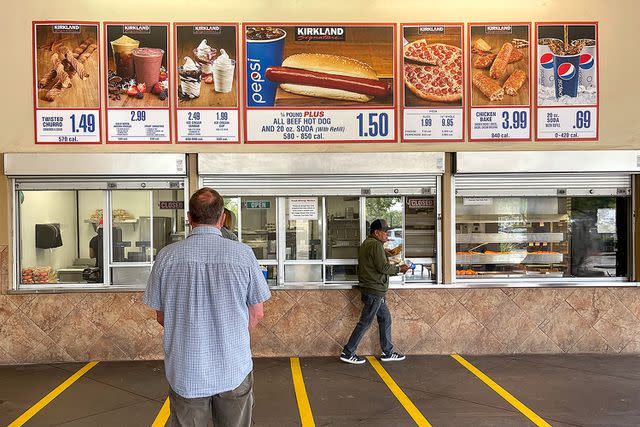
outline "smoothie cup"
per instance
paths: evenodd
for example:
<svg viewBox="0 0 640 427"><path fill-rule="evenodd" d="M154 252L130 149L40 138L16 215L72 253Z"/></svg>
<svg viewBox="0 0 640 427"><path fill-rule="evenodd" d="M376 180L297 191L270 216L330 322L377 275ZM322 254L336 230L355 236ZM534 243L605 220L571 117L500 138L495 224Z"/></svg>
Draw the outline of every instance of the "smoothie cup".
<svg viewBox="0 0 640 427"><path fill-rule="evenodd" d="M139 41L131 38L125 35L124 35L119 38L110 42L112 48L116 74L125 80L129 80L135 77L134 62L132 51L139 47Z"/></svg>
<svg viewBox="0 0 640 427"><path fill-rule="evenodd" d="M153 48L137 48L132 51L134 60L136 79L137 83L145 83L148 91L151 91L153 87L159 80L160 68L161 68L164 51L165 50Z"/></svg>

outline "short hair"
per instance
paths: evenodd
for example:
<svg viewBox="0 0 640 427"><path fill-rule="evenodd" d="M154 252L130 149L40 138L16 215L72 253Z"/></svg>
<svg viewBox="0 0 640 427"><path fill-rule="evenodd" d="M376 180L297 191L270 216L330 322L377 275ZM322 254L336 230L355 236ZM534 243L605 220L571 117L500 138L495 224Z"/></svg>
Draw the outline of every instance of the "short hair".
<svg viewBox="0 0 640 427"><path fill-rule="evenodd" d="M212 225L217 224L224 211L224 201L222 196L214 189L207 187L203 187L194 193L189 200L189 213L193 222L199 224L205 224Z"/></svg>

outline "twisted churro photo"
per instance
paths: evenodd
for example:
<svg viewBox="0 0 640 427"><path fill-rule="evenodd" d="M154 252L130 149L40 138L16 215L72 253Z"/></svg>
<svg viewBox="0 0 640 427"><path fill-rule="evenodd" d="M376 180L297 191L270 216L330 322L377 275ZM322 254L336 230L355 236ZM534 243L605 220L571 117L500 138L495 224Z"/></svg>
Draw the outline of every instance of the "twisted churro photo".
<svg viewBox="0 0 640 427"><path fill-rule="evenodd" d="M98 26L93 24L37 24L35 35L35 55L34 59L36 72L35 80L36 100L38 108L99 108L99 77Z"/></svg>

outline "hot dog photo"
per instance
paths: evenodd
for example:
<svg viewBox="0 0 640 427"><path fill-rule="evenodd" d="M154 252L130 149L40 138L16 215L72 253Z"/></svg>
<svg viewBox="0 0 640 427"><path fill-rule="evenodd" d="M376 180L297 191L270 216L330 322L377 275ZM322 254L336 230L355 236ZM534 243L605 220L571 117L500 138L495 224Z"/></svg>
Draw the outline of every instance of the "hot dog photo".
<svg viewBox="0 0 640 427"><path fill-rule="evenodd" d="M248 107L275 107L340 106L366 105L371 106L392 106L394 102L393 86L394 54L394 32L392 26L332 26L256 24L245 24L244 28L246 63L246 102Z"/></svg>
<svg viewBox="0 0 640 427"><path fill-rule="evenodd" d="M469 63L471 90L471 105L475 107L488 105L507 106L530 106L530 88L531 80L529 75L530 65L530 30L529 25L488 24L486 25L471 25L469 29L470 46L469 55Z"/></svg>

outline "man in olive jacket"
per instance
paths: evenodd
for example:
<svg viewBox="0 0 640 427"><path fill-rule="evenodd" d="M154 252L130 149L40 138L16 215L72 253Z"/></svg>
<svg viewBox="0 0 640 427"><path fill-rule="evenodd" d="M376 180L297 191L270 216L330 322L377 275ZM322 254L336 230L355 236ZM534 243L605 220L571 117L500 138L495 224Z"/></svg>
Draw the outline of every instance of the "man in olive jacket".
<svg viewBox="0 0 640 427"><path fill-rule="evenodd" d="M400 361L406 359L403 354L393 351L393 345L391 339L391 316L385 300L386 292L389 286L389 276L406 272L409 267L405 265L395 266L389 263L383 244L388 241L388 226L385 220L377 219L371 223L369 235L360 246L358 256L358 276L363 306L362 312L359 320L340 356L340 360L347 363L356 364L365 364L365 359L355 354L358 345L375 318L377 318L380 334L380 343L382 350L381 361Z"/></svg>

